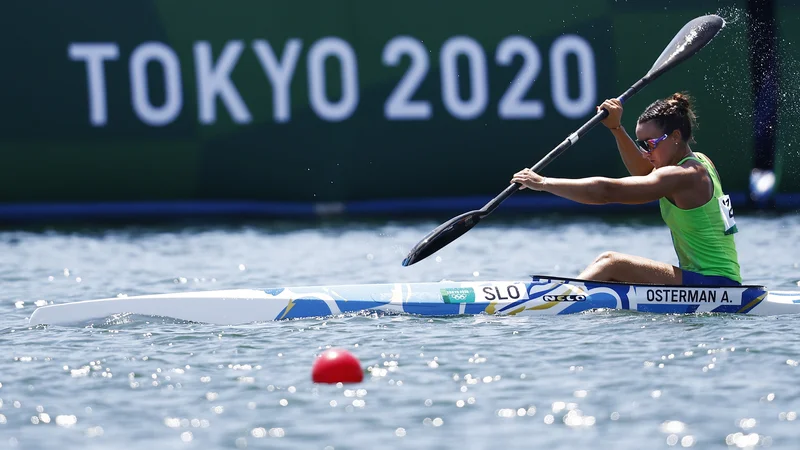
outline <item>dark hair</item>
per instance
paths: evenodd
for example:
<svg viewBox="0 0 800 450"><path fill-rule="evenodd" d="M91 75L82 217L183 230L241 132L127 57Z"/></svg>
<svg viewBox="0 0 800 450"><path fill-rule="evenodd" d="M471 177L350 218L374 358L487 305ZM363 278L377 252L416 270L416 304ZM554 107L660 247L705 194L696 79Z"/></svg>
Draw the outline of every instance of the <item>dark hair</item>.
<svg viewBox="0 0 800 450"><path fill-rule="evenodd" d="M697 128L696 115L692 109L691 99L689 95L685 93L676 93L667 98L657 100L649 105L639 118L637 122L642 123L653 121L662 129L664 133L670 133L675 130L680 130L683 142L694 142L692 134L693 128Z"/></svg>

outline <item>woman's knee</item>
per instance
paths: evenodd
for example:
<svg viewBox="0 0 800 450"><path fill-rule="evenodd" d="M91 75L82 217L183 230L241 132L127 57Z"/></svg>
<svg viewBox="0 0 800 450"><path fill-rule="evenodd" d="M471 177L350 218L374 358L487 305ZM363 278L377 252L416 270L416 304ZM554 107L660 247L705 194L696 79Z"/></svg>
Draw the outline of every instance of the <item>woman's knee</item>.
<svg viewBox="0 0 800 450"><path fill-rule="evenodd" d="M620 260L620 254L616 252L612 251L607 251L602 253L595 259L594 263L601 265L611 265Z"/></svg>

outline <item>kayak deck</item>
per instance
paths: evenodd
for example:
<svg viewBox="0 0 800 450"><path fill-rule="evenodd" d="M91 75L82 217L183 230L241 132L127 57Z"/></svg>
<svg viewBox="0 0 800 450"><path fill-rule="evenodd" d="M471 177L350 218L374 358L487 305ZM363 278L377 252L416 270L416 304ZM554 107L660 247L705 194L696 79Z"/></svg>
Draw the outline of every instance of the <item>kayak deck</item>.
<svg viewBox="0 0 800 450"><path fill-rule="evenodd" d="M598 309L614 309L653 313L679 314L696 313L731 313L757 315L800 314L800 291L769 291L763 286L752 285L734 286L677 286L600 282L545 276L534 276L529 281L490 281L372 284L329 286L284 287L265 289L239 289L189 292L109 298L43 306L36 309L30 317L30 324L66 325L100 321L112 316L125 313L164 317L187 321L227 325L300 318L319 317L366 311L434 316L490 314L505 315L548 315L571 314Z"/></svg>

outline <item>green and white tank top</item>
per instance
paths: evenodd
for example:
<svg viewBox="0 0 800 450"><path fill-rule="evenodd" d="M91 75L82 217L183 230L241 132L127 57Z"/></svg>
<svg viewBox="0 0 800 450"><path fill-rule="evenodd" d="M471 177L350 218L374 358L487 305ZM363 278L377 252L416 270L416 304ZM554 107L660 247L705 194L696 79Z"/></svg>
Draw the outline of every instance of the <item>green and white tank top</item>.
<svg viewBox="0 0 800 450"><path fill-rule="evenodd" d="M703 165L709 174L713 184L713 196L705 205L690 209L681 209L666 198L661 198L659 202L662 218L671 231L673 245L677 254L680 268L706 275L724 276L741 283L740 267L734 237L737 229L729 196L724 195L717 172L708 159L702 153L695 153L695 157L686 157L677 164L681 165L688 160L693 160Z"/></svg>

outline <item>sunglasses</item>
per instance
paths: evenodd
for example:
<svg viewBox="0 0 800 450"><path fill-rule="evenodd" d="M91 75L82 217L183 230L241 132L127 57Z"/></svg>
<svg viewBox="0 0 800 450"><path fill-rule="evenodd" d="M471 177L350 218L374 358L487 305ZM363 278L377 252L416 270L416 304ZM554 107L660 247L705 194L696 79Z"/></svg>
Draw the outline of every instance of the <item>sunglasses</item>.
<svg viewBox="0 0 800 450"><path fill-rule="evenodd" d="M643 154L648 154L652 152L657 147L659 143L666 139L670 134L665 134L658 138L643 140L636 140L635 142L639 150Z"/></svg>

